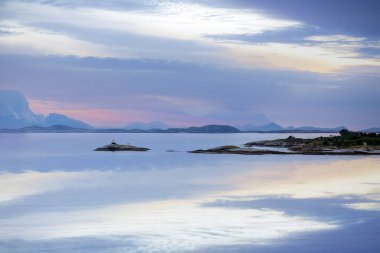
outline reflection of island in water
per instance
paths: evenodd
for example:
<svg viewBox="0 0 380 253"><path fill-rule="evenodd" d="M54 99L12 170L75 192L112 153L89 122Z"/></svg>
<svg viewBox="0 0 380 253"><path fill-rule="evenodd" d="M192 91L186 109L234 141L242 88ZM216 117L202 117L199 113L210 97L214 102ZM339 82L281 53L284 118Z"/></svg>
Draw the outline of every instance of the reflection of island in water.
<svg viewBox="0 0 380 253"><path fill-rule="evenodd" d="M251 142L244 144L245 147L243 148L237 146L229 145L203 150L199 150L189 151L192 153L235 154L260 155L263 154L292 154L315 155L380 155L380 135L377 133L373 133L351 132L345 129L340 131L340 136L320 137L312 139L304 139L291 136L285 139L268 140ZM259 147L267 147L271 149L262 149ZM284 150L278 150L278 148L284 148Z"/></svg>
<svg viewBox="0 0 380 253"><path fill-rule="evenodd" d="M147 151L151 149L147 148L134 146L127 144L117 144L115 140L112 140L111 144L106 145L95 149L94 151L113 151L111 152L118 151Z"/></svg>

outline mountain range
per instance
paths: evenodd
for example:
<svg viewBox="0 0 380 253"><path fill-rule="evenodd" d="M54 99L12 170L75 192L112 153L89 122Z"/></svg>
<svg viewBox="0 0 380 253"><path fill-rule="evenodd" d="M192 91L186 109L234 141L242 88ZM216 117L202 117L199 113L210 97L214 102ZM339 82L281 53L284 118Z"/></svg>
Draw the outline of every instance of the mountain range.
<svg viewBox="0 0 380 253"><path fill-rule="evenodd" d="M18 91L12 90L0 90L0 128L7 128L11 129L24 127L33 126L47 127L55 125L63 125L74 128L79 128L90 129L94 127L84 122L74 119L62 114L52 113L47 116L35 114L30 108L28 102L22 93Z"/></svg>
<svg viewBox="0 0 380 253"><path fill-rule="evenodd" d="M276 132L283 133L312 132L337 132L347 128L343 126L332 128L323 128L310 126L292 127L294 126L284 127L272 122L260 125L247 124L243 126L217 125L208 125L199 127L175 128L169 126L159 121L143 122L137 122L131 123L120 129L110 128L112 129L95 129L90 125L80 120L74 119L62 114L51 113L47 116L36 114L30 109L28 101L21 92L13 90L0 90L0 129L18 129L10 132L120 132L143 133L227 133L250 132ZM380 127L362 130L366 132L380 132Z"/></svg>

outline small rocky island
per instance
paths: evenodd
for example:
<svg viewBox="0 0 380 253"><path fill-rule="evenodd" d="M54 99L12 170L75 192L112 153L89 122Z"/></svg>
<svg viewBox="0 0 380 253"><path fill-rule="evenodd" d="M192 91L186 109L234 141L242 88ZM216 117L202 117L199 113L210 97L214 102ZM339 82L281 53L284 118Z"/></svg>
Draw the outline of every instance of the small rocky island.
<svg viewBox="0 0 380 253"><path fill-rule="evenodd" d="M311 155L380 155L380 135L377 133L372 133L352 132L345 129L340 131L340 136L319 137L312 139L304 139L291 136L285 139L268 140L251 142L244 144L244 147L232 146L223 146L209 149L189 151L191 153L229 154L239 154L254 155L271 154L294 155L294 154ZM263 147L269 148L264 150Z"/></svg>
<svg viewBox="0 0 380 253"><path fill-rule="evenodd" d="M94 151L113 151L111 152L120 151L147 151L151 149L147 148L134 146L127 144L117 144L115 140L114 139L111 143L111 144L106 145L95 149Z"/></svg>

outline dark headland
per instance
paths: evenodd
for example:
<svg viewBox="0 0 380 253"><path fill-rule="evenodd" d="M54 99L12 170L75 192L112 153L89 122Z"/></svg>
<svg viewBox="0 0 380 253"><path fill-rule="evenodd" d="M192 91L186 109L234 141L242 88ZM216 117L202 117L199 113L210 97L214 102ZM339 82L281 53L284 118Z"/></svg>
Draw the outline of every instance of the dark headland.
<svg viewBox="0 0 380 253"><path fill-rule="evenodd" d="M209 149L189 151L191 153L227 154L237 154L254 155L271 154L294 155L294 154L309 155L380 155L380 135L377 133L373 133L351 132L345 129L340 131L340 136L320 137L312 139L304 139L291 136L285 139L258 141L246 143L243 148L241 147L229 145ZM264 150L263 147L269 148Z"/></svg>

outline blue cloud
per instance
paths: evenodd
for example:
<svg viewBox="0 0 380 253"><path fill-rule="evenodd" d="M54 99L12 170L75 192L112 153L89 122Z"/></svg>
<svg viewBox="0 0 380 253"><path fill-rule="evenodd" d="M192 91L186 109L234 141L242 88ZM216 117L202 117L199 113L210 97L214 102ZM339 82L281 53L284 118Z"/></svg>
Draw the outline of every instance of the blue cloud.
<svg viewBox="0 0 380 253"><path fill-rule="evenodd" d="M380 56L380 48L378 47L363 47L358 49L357 52L364 57L366 57L371 58L371 57L375 58L379 58Z"/></svg>
<svg viewBox="0 0 380 253"><path fill-rule="evenodd" d="M224 35L214 36L211 38L218 39L223 39L243 41L257 43L292 43L301 44L306 43L311 44L311 42L305 41L305 38L309 36L324 34L325 35L331 35L326 31L316 27L308 26L304 25L303 27L297 28L286 29L272 30L257 34L235 35Z"/></svg>
<svg viewBox="0 0 380 253"><path fill-rule="evenodd" d="M286 18L301 21L309 25L317 26L321 28L337 34L348 34L354 36L364 36L370 38L380 38L380 31L377 26L380 22L380 2L376 0L364 0L360 1L352 0L340 0L328 1L310 0L306 1L302 0L284 0L280 1L272 0L224 0L223 3L233 8L239 7L242 8L255 8L278 17Z"/></svg>

